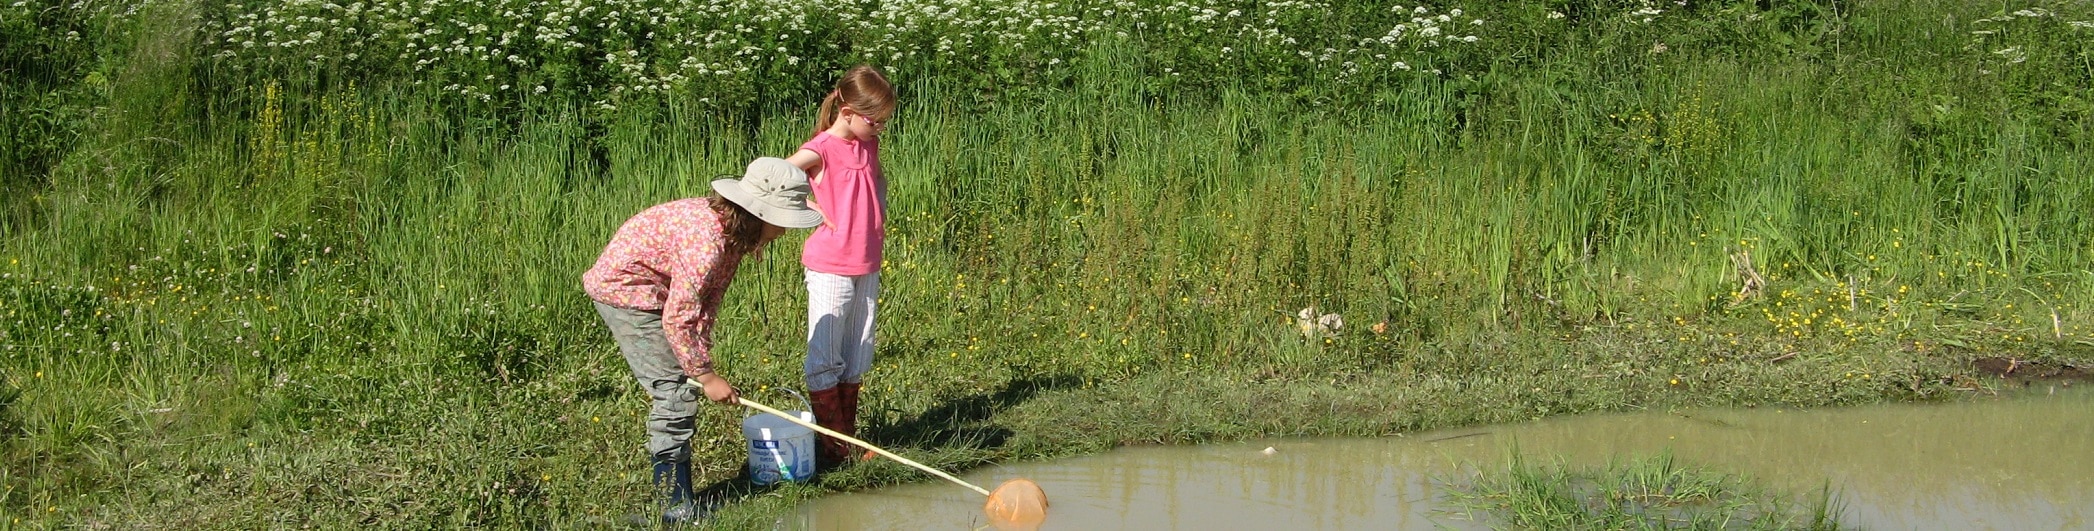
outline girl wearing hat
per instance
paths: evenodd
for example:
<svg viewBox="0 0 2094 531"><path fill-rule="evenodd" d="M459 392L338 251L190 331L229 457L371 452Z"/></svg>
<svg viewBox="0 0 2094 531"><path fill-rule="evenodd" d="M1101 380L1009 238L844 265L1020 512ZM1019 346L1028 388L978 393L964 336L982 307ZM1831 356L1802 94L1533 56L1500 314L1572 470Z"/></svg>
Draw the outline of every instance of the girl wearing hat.
<svg viewBox="0 0 2094 531"><path fill-rule="evenodd" d="M737 393L729 381L714 370L711 334L721 302L743 258L755 253L789 229L819 226L823 218L806 204L809 187L804 171L780 158L761 158L750 163L744 178L713 180L713 194L655 205L630 218L617 231L592 268L583 275L583 286L615 339L637 382L653 399L647 424L654 485L665 501L662 520L667 523L693 522L703 514L693 498L689 447L698 394L686 381L698 383L707 399L724 404L737 404Z"/></svg>

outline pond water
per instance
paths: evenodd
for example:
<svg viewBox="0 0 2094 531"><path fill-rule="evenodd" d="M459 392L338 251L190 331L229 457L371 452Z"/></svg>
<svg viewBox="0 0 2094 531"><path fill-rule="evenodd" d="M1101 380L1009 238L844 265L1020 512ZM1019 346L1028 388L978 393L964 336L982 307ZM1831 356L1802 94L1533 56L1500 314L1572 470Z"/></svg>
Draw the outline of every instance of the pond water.
<svg viewBox="0 0 2094 531"><path fill-rule="evenodd" d="M1095 456L986 468L961 477L988 489L1017 476L1037 481L1052 504L1042 529L1389 529L1484 528L1450 515L1437 480L1474 477L1462 471L1503 465L1514 446L1531 462L1597 466L1670 451L1678 464L1744 475L1787 493L1808 496L1829 483L1843 508L1840 523L1870 529L2094 529L2094 391L2038 386L2021 396L1932 404L1899 404L1816 410L1785 408L1694 410L1584 416L1370 439L1279 439L1232 444L1123 448ZM981 495L948 482L924 483L827 497L804 504L782 527L801 529L977 529L986 526Z"/></svg>

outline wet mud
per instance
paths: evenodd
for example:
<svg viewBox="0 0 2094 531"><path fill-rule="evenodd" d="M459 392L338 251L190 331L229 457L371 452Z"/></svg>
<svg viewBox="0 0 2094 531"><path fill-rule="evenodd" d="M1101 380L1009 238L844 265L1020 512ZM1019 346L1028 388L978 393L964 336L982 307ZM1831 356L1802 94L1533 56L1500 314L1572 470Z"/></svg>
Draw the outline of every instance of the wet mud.
<svg viewBox="0 0 2094 531"><path fill-rule="evenodd" d="M2054 383L2064 386L2094 383L2094 367L2084 367L2070 363L2037 361L2003 357L1985 357L1973 360L1972 367L1982 374L2002 379L2021 386L2027 386L2038 383Z"/></svg>

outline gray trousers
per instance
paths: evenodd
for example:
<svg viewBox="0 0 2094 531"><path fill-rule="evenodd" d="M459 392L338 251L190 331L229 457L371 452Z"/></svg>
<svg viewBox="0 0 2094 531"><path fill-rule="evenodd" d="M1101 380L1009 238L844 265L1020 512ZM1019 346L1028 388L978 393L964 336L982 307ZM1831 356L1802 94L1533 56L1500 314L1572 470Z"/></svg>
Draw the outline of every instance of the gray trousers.
<svg viewBox="0 0 2094 531"><path fill-rule="evenodd" d="M686 384L686 378L663 332L660 312L625 309L599 303L595 307L614 337L624 358L641 388L650 395L652 402L646 425L649 436L647 449L651 456L664 457L680 462L688 462L690 454L688 442L693 432L694 420L700 398L698 388Z"/></svg>

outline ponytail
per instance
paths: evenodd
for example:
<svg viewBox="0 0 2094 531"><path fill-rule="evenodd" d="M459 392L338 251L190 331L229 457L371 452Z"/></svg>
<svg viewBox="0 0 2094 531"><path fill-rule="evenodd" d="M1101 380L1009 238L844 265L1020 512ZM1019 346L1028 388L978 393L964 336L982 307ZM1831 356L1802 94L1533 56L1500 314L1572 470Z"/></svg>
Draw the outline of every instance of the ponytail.
<svg viewBox="0 0 2094 531"><path fill-rule="evenodd" d="M839 78L834 89L824 97L819 109L814 133L818 134L831 128L840 117L840 106L850 105L858 114L870 117L889 117L896 107L896 96L890 83L877 69L870 66L861 65L851 69Z"/></svg>
<svg viewBox="0 0 2094 531"><path fill-rule="evenodd" d="M839 117L840 110L839 105L840 91L832 90L823 100L818 110L817 122L813 133L818 134L832 127Z"/></svg>

